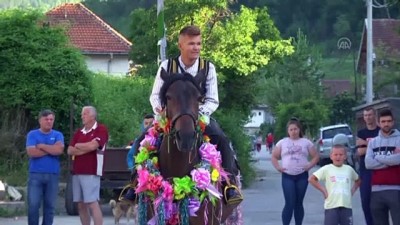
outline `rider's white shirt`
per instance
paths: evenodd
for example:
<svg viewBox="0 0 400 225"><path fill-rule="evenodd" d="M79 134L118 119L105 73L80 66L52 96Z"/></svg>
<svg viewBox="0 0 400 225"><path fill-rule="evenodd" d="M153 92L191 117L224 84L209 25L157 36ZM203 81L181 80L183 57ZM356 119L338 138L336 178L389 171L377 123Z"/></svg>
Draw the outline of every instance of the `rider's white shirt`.
<svg viewBox="0 0 400 225"><path fill-rule="evenodd" d="M212 63L209 64L209 70L205 84L206 86L205 103L200 105L199 109L201 114L210 115L218 108L219 104L217 77L215 67ZM161 103L159 97L159 93L161 88L163 84L163 80L160 76L161 68L167 70L168 60L164 60L161 64L158 70L153 86L152 92L150 96L150 102L152 106L154 113L157 114L156 108L161 108ZM194 76L198 73L198 66L199 60L198 58L192 66L187 68L183 67L186 71L181 71L181 68L178 68L180 72L186 72ZM180 65L184 66L183 62L179 56L179 61Z"/></svg>

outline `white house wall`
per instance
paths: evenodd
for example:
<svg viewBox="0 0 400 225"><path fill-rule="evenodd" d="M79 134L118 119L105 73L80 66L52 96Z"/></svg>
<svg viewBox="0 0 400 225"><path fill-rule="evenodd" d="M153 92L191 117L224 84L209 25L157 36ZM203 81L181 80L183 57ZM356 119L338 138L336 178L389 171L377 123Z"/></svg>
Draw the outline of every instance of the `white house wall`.
<svg viewBox="0 0 400 225"><path fill-rule="evenodd" d="M86 62L88 69L92 71L97 73L98 72L105 73L113 75L126 75L126 74L129 70L129 59L127 55L109 55L103 54L105 55L86 55Z"/></svg>
<svg viewBox="0 0 400 225"><path fill-rule="evenodd" d="M274 123L275 120L273 116L267 110L263 109L254 109L250 112L252 112L252 114L250 122L245 125L245 128L259 128L262 123Z"/></svg>

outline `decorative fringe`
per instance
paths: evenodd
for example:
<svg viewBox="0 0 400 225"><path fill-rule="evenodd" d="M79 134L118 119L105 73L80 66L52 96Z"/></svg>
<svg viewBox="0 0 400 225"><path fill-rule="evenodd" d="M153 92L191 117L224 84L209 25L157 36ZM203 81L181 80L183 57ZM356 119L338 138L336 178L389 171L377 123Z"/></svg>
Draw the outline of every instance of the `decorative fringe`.
<svg viewBox="0 0 400 225"><path fill-rule="evenodd" d="M209 203L207 198L203 201L202 205L203 204L205 205L204 210L204 223L205 225L208 224L208 203Z"/></svg>
<svg viewBox="0 0 400 225"><path fill-rule="evenodd" d="M139 199L138 204L139 204L138 211L139 214L138 219L139 225L147 225L147 201L145 201L145 198L144 193L140 193L139 195Z"/></svg>
<svg viewBox="0 0 400 225"><path fill-rule="evenodd" d="M182 199L179 205L179 211L181 223L179 224L184 225L189 225L189 208L188 210L189 201L188 197L184 197L186 198Z"/></svg>
<svg viewBox="0 0 400 225"><path fill-rule="evenodd" d="M161 200L161 201L157 208L157 213L158 225L163 225L167 224L165 222L165 205L163 200Z"/></svg>

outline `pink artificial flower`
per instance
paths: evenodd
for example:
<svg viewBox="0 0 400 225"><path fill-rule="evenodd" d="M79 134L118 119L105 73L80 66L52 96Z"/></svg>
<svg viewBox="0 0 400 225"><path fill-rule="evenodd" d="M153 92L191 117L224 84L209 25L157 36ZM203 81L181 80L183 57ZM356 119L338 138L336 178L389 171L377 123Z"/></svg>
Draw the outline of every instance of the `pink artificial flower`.
<svg viewBox="0 0 400 225"><path fill-rule="evenodd" d="M203 168L199 168L197 169L193 169L191 172L192 180L196 183L196 187L202 190L204 190L209 186L211 182L211 178L210 173L209 171Z"/></svg>
<svg viewBox="0 0 400 225"><path fill-rule="evenodd" d="M162 194L163 199L168 202L172 202L174 197L174 191L172 185L167 181L162 181L162 186L164 190Z"/></svg>
<svg viewBox="0 0 400 225"><path fill-rule="evenodd" d="M140 145L145 147L154 146L155 146L156 142L157 142L157 138L154 136L147 134L146 134L144 139L141 141Z"/></svg>
<svg viewBox="0 0 400 225"><path fill-rule="evenodd" d="M200 147L200 152L202 159L210 163L215 164L219 163L220 164L222 162L221 157L221 155L219 151L217 151L216 147L217 146L210 143L204 142Z"/></svg>
<svg viewBox="0 0 400 225"><path fill-rule="evenodd" d="M147 191L147 186L149 178L150 175L148 170L146 169L138 169L138 182L136 190L136 193L138 193L142 192Z"/></svg>
<svg viewBox="0 0 400 225"><path fill-rule="evenodd" d="M159 174L159 176L150 175L148 181L147 185L147 189L151 191L155 194L157 194L162 185L163 178Z"/></svg>
<svg viewBox="0 0 400 225"><path fill-rule="evenodd" d="M155 137L158 137L158 131L154 128L156 127L152 127L147 130L148 135Z"/></svg>

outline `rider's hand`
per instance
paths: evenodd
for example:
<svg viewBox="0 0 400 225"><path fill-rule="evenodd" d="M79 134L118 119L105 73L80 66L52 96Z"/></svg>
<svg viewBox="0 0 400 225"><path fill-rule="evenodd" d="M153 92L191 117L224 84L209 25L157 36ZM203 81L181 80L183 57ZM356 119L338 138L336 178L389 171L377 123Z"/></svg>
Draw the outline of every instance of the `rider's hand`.
<svg viewBox="0 0 400 225"><path fill-rule="evenodd" d="M162 114L163 108L162 107L156 107L156 112L160 114L161 112Z"/></svg>

